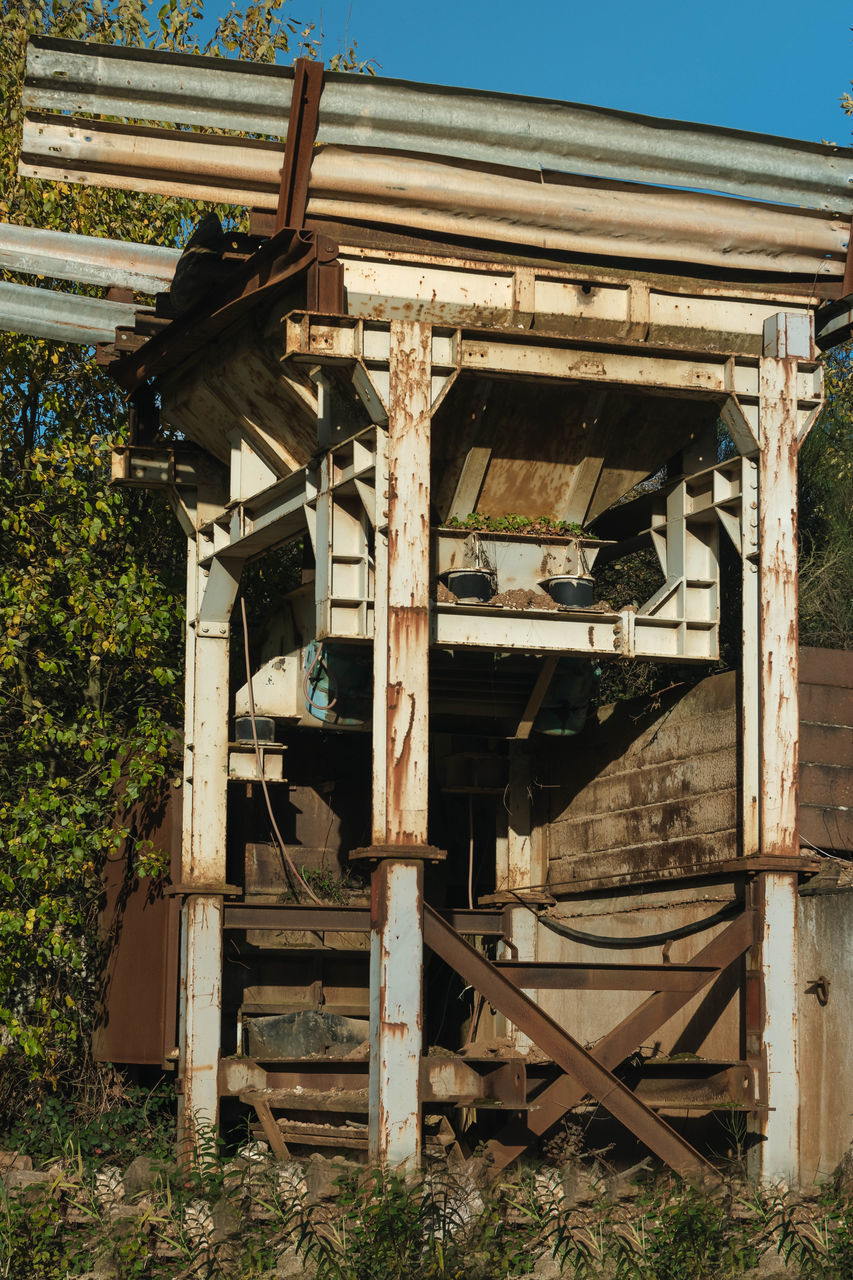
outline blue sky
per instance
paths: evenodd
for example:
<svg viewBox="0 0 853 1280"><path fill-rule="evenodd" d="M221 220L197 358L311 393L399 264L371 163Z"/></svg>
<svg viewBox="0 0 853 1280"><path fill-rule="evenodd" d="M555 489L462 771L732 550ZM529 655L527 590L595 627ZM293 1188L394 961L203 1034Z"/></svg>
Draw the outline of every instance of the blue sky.
<svg viewBox="0 0 853 1280"><path fill-rule="evenodd" d="M701 4L672 0L583 0L421 0L291 0L290 12L303 21L322 24L326 59L339 49L346 33L358 42L360 56L375 58L384 76L569 100L804 139L850 145L853 119L843 115L838 100L853 78L853 4L839 0L813 0L795 5L791 0L722 0ZM208 14L218 5L208 0Z"/></svg>

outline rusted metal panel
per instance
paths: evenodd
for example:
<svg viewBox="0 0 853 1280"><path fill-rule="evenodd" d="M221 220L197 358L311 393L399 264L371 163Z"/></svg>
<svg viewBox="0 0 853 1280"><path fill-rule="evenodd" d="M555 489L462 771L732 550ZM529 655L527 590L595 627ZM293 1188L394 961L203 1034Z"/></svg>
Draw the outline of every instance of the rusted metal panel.
<svg viewBox="0 0 853 1280"><path fill-rule="evenodd" d="M716 1172L707 1161L648 1108L608 1070L521 992L505 979L486 958L470 947L427 906L424 910L424 934L426 943L469 982L484 994L491 1004L528 1035L534 1042L576 1080L584 1093L589 1093L664 1161L687 1178L717 1178Z"/></svg>
<svg viewBox="0 0 853 1280"><path fill-rule="evenodd" d="M734 672L711 677L684 693L665 695L659 708L648 710L642 700L602 709L596 733L581 755L575 747L553 747L546 762L549 789L544 793L548 823L549 883L554 889L600 877L602 885L641 874L650 877L725 861L737 855L737 782L735 692Z"/></svg>
<svg viewBox="0 0 853 1280"><path fill-rule="evenodd" d="M853 726L812 724L801 715L800 728L801 788L801 803L809 803L805 779L802 775L802 771L813 765L834 766L849 770L853 769ZM808 695L801 681L801 709Z"/></svg>
<svg viewBox="0 0 853 1280"><path fill-rule="evenodd" d="M801 803L820 808L850 809L853 804L853 768L850 764L840 759L836 765L811 764L801 760L800 767L800 787ZM853 742L852 734L848 742Z"/></svg>
<svg viewBox="0 0 853 1280"><path fill-rule="evenodd" d="M141 882L134 876L130 861L135 840L150 840L155 848L166 854L174 877L179 875L181 819L181 791L168 782L159 795L153 794L144 802L137 804L123 820L131 832L120 857L108 860L104 870L104 902L99 925L108 947L108 957L102 981L100 1020L92 1038L93 1055L100 1061L160 1065L174 1044L176 1029L175 1010L178 976L174 943L177 939L171 898L152 891L150 882Z"/></svg>
<svg viewBox="0 0 853 1280"><path fill-rule="evenodd" d="M853 689L853 652L846 650L835 650L805 647L800 648L800 680L803 685L829 685L839 688ZM829 723L840 723L834 720Z"/></svg>
<svg viewBox="0 0 853 1280"><path fill-rule="evenodd" d="M686 442L697 421L687 422L674 401L627 394L616 389L609 391L605 412L596 415L590 411L590 392L581 386L505 382L490 399L485 413L490 451L477 502L458 515L474 510L497 517L512 512L548 514L558 518L586 521L618 499L635 484L658 469L663 459ZM484 380L468 378L435 416L433 456L437 507L444 519L448 516L456 482L467 454L468 440L459 425L480 412ZM586 494L582 510L578 510L575 486L579 470L592 452L603 460L594 484ZM524 467L519 467L519 439L524 440ZM541 420L551 423L548 433L535 430ZM710 405L697 410L699 417L715 412Z"/></svg>
<svg viewBox="0 0 853 1280"><path fill-rule="evenodd" d="M853 990L853 916L850 886L840 886L833 891L800 894L798 905L800 950L799 1017L799 1068L804 1085L801 1098L800 1139L802 1176L805 1183L822 1182L829 1178L848 1149L853 1133L850 1073L844 1066L853 1060L853 1020L849 1017ZM824 977L828 997L823 1004L818 996L817 980Z"/></svg>
<svg viewBox="0 0 853 1280"><path fill-rule="evenodd" d="M803 719L813 724L853 726L853 687L837 687L830 683L817 684L810 681L803 684L801 695L801 714Z"/></svg>
<svg viewBox="0 0 853 1280"><path fill-rule="evenodd" d="M853 811L828 807L819 807L801 803L799 813L801 838L819 849L843 851L853 851Z"/></svg>

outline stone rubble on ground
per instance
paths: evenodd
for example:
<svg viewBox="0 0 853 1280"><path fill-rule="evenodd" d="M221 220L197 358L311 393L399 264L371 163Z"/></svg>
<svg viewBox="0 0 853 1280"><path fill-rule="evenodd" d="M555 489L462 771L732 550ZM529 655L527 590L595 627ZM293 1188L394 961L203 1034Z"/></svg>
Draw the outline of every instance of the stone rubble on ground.
<svg viewBox="0 0 853 1280"><path fill-rule="evenodd" d="M29 1201L35 1200L51 1190L54 1180L50 1172L29 1169L12 1168L3 1176L3 1183L8 1194Z"/></svg>
<svg viewBox="0 0 853 1280"><path fill-rule="evenodd" d="M136 1156L125 1171L122 1179L125 1198L131 1199L145 1192L153 1190L162 1178L166 1170L163 1164L146 1155Z"/></svg>

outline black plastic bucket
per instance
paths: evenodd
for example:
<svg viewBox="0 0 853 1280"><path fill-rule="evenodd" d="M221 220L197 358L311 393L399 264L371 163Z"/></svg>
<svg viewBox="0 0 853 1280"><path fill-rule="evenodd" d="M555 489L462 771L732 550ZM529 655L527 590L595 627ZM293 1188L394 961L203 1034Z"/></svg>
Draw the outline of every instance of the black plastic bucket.
<svg viewBox="0 0 853 1280"><path fill-rule="evenodd" d="M587 607L593 603L594 591L594 584L592 578L572 575L559 575L544 580L541 584L555 602L562 605L580 607Z"/></svg>
<svg viewBox="0 0 853 1280"><path fill-rule="evenodd" d="M495 593L495 581L491 571L472 568L468 569L452 570L442 575L449 590L457 597L457 601L461 603L486 603Z"/></svg>

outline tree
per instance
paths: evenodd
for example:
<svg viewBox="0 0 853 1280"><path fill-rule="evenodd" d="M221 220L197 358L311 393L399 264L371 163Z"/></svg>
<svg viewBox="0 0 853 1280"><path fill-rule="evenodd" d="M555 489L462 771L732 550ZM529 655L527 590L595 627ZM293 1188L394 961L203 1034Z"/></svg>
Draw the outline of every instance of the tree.
<svg viewBox="0 0 853 1280"><path fill-rule="evenodd" d="M78 1082L85 1067L98 983L97 919L104 859L115 855L126 836L125 807L177 769L176 728L181 720L182 619L185 543L165 505L147 495L113 489L108 484L110 446L122 437L124 414L123 395L87 349L0 334L0 926L0 1114L9 1098ZM158 244L178 244L203 207L187 201L19 179L20 99L27 39L37 34L273 61L298 53L316 57L322 37L284 12L286 0L259 0L221 16L211 40L199 42L200 0L167 0L152 27L143 0L0 0L0 77L3 132L0 148L0 219L14 223ZM156 876L161 869L155 850L136 849L136 871ZM329 60L333 68L356 69L354 46ZM239 220L240 211L219 209L228 220Z"/></svg>
<svg viewBox="0 0 853 1280"><path fill-rule="evenodd" d="M853 351L850 342L830 353L825 362L826 406L800 453L800 641L807 645L853 649L853 366Z"/></svg>

